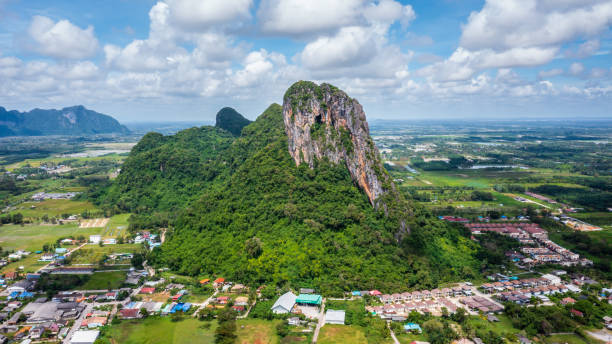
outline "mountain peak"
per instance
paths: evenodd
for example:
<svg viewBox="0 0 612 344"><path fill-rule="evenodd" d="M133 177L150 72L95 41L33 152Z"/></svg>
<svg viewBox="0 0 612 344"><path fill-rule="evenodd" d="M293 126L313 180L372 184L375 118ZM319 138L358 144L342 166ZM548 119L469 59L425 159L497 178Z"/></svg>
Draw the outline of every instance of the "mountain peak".
<svg viewBox="0 0 612 344"><path fill-rule="evenodd" d="M251 122L239 113L234 109L230 107L224 107L217 113L216 118L216 122L215 126L227 130L235 136L240 136L242 129L246 126L251 123Z"/></svg>
<svg viewBox="0 0 612 344"><path fill-rule="evenodd" d="M285 127L289 142L289 152L297 165L305 163L314 168L315 161L325 158L336 164L345 163L354 181L358 184L368 197L372 205L379 208L382 197L389 192L396 194L395 186L391 178L383 167L379 157L378 151L369 133L369 129L365 114L362 107L357 100L350 97L343 91L332 85L324 83L319 85L309 81L300 81L292 85L284 95L283 112Z"/></svg>

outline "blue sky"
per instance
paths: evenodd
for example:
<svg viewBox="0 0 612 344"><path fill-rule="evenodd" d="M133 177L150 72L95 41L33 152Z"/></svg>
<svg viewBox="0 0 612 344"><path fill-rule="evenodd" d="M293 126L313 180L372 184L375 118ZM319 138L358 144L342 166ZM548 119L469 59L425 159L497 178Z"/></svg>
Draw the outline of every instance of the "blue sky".
<svg viewBox="0 0 612 344"><path fill-rule="evenodd" d="M334 83L362 102L369 118L399 119L446 118L589 117L612 117L612 0L441 0L437 1L357 0L162 0L100 0L84 1L0 0L0 105L10 109L56 108L78 104L112 115L123 121L211 120L220 107L231 106L253 119L272 102L281 103L284 90L294 82L302 79Z"/></svg>

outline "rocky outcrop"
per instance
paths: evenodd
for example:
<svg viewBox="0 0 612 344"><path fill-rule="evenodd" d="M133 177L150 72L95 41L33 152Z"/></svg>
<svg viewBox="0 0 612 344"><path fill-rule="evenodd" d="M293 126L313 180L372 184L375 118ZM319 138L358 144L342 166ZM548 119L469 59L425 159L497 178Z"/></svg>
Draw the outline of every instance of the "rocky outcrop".
<svg viewBox="0 0 612 344"><path fill-rule="evenodd" d="M317 159L326 159L337 164L345 164L354 180L368 197L374 207L381 208L388 214L392 203L401 203L401 198L394 185L392 179L381 163L378 151L369 133L369 129L363 109L357 100L350 97L344 92L329 84L318 85L312 82L300 81L291 86L285 94L283 104L283 114L286 133L288 137L289 152L297 164L307 163L312 169ZM406 230L405 222L402 222L401 229Z"/></svg>

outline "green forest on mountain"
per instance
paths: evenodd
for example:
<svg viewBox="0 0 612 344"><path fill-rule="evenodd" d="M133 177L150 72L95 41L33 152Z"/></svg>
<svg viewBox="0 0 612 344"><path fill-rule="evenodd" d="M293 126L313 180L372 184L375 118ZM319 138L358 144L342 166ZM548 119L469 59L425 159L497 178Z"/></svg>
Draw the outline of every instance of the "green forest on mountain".
<svg viewBox="0 0 612 344"><path fill-rule="evenodd" d="M398 222L373 208L365 195L353 182L345 166L320 160L313 170L304 165L297 167L289 154L280 105L274 103L254 122L245 127L236 139L224 130L211 127L192 128L171 136L149 133L135 146L123 167L121 174L98 202L114 212L132 212L131 229L169 226L166 243L150 253L149 262L189 275L217 275L248 284L274 283L280 286L314 286L327 295L353 289L375 288L385 291L396 291L411 287L434 287L441 283L475 276L482 263L475 260L479 247L463 229L442 222L420 207L411 204L413 216L408 218L411 234L398 243L394 237L399 227Z"/></svg>

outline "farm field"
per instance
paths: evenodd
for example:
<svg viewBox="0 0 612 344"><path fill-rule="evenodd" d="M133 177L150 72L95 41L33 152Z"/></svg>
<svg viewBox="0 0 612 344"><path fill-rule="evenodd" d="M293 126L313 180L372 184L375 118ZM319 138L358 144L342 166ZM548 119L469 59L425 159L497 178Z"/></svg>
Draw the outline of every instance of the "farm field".
<svg viewBox="0 0 612 344"><path fill-rule="evenodd" d="M47 262L39 262L38 260L42 254L31 253L30 255L18 261L12 262L8 264L0 269L0 273L3 273L11 271L17 271L21 267L23 267L23 272L28 273L35 272L39 269L47 264Z"/></svg>
<svg viewBox="0 0 612 344"><path fill-rule="evenodd" d="M150 317L143 320L136 320L124 321L107 329L103 337L99 339L100 343L111 344L210 344L214 343L214 332L217 325L217 321L204 322L189 318L174 322L171 321L169 317Z"/></svg>
<svg viewBox="0 0 612 344"><path fill-rule="evenodd" d="M22 250L35 251L40 250L45 243L55 243L58 238L82 235L86 237L93 234L100 234L102 229L96 228L80 229L77 224L53 225L27 225L6 225L0 226L0 246L4 250Z"/></svg>
<svg viewBox="0 0 612 344"><path fill-rule="evenodd" d="M280 321L277 320L271 321L252 319L248 319L244 320L236 320L237 330L236 332L237 336L236 344L274 344L279 343L279 339L276 333L276 326Z"/></svg>
<svg viewBox="0 0 612 344"><path fill-rule="evenodd" d="M574 344L589 344L604 343L594 340L596 339L589 338L589 340L585 340L585 339L575 334L561 334L549 336L544 339L544 343L549 344L559 343Z"/></svg>
<svg viewBox="0 0 612 344"><path fill-rule="evenodd" d="M109 272L96 272L91 275L89 280L84 284L74 288L74 289L79 290L93 290L112 289L116 289L120 287L125 280L127 272L123 271L111 271Z"/></svg>

